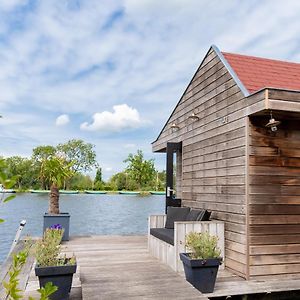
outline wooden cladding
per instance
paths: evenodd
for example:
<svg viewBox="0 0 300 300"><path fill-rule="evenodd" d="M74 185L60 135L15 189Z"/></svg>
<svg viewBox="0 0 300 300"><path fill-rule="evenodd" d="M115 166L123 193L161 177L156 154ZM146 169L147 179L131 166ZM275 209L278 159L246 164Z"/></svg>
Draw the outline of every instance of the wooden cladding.
<svg viewBox="0 0 300 300"><path fill-rule="evenodd" d="M183 205L198 208L203 208L213 211L212 218L225 222L225 237L226 241L225 254L225 265L243 277L246 277L246 240L245 173L246 149L245 122L244 118L247 113L247 106L264 100L264 93L259 93L247 101L213 50L206 58L194 77L171 116L166 126L153 146L154 151L164 148L167 142L174 141L182 141L182 175L181 196L183 200ZM171 132L168 126L174 122L181 128L175 133ZM194 112L201 120L192 123L187 117Z"/></svg>
<svg viewBox="0 0 300 300"><path fill-rule="evenodd" d="M295 273L300 273L300 229L300 135L299 126L296 122L286 118L275 133L264 127L267 116L265 117L253 117L250 126L249 173L249 250L250 254L249 261L249 265L250 276L260 276ZM275 98L276 93L270 92L269 97ZM290 96L290 92L285 95Z"/></svg>
<svg viewBox="0 0 300 300"><path fill-rule="evenodd" d="M243 94L215 52L211 49L198 69L153 146L153 151L164 151L168 142L182 142L182 167L180 171L180 194L184 206L212 210L212 218L225 222L225 266L245 278L256 276L267 276L277 274L300 273L300 200L300 93L266 88L245 98ZM270 109L273 109L273 116L282 122L277 131L273 132L265 127L270 118ZM195 122L188 118L193 112L200 119ZM174 123L180 127L174 133L170 127Z"/></svg>

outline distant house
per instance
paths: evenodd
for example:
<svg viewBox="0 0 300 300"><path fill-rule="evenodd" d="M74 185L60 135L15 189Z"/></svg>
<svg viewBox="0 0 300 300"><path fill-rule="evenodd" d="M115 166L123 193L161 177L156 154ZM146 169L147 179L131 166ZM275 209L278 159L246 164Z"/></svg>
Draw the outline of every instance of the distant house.
<svg viewBox="0 0 300 300"><path fill-rule="evenodd" d="M300 273L300 64L221 52L213 45L209 50L158 137L153 143L153 152L167 152L168 194L169 201L172 197L173 183L173 153L176 153L176 166L177 180L175 188L177 197L182 199L182 205L197 208L205 208L212 211L212 218L225 221L225 263L227 268L247 279L258 276L291 274Z"/></svg>

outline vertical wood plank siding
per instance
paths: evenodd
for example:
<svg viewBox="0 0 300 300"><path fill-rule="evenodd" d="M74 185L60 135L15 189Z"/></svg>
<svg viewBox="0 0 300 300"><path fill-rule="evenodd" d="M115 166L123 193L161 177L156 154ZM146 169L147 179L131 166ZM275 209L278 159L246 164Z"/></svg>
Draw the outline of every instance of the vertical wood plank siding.
<svg viewBox="0 0 300 300"><path fill-rule="evenodd" d="M207 55L158 138L153 144L153 151L162 151L166 146L167 142L183 142L182 156L182 177L181 194L183 201L183 205L198 208L205 208L214 212L211 217L225 222L225 262L226 266L245 278L248 270L247 262L246 217L245 211L246 199L245 173L246 169L246 142L245 119L252 104L265 104L265 95L264 90L246 99L233 79L212 49ZM199 121L193 122L187 117L193 113L200 117ZM181 128L176 132L172 132L169 126L174 122Z"/></svg>
<svg viewBox="0 0 300 300"><path fill-rule="evenodd" d="M273 133L269 130L263 127L263 123L268 120L259 121L259 118L252 118L250 125L249 188L250 250L250 276L254 277L271 275L300 273L300 153L300 127L299 120L284 119L279 127L277 132Z"/></svg>

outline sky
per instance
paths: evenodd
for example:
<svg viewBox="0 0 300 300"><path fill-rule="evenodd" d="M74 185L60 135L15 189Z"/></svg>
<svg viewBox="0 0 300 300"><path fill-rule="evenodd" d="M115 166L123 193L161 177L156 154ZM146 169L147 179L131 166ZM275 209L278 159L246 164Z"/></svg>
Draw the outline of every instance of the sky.
<svg viewBox="0 0 300 300"><path fill-rule="evenodd" d="M75 138L94 144L99 164L106 179L126 166L123 161L130 154L142 149L147 159L154 158L157 169L165 170L165 155L152 153L151 143L155 140L210 46L214 44L222 51L300 62L300 1L280 0L229 0L223 1L207 0L11 0L0 0L0 116L0 156L6 157L16 155L30 157L33 148L42 145L56 145Z"/></svg>

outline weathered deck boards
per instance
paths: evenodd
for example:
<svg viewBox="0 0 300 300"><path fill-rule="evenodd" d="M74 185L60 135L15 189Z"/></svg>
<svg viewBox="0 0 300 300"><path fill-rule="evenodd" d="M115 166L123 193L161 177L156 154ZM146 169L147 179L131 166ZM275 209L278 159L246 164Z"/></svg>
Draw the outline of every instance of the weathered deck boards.
<svg viewBox="0 0 300 300"><path fill-rule="evenodd" d="M147 248L147 236L87 236L85 237L75 237L65 244L67 252L72 252L76 254L80 272L80 281L77 274L74 279L70 300L82 300L147 299L197 299L201 300L216 299L224 299L229 296L238 296L233 299L243 299L242 295L253 295L248 299L273 299L273 293L284 293L285 297L277 299L300 299L300 276L293 274L282 277L268 277L247 281L232 273L227 269L219 271L214 293L203 295L186 282L185 278L149 255ZM31 295L36 296L37 280L32 271L25 296ZM272 298L263 298L267 294ZM287 298L288 292L290 292L291 297Z"/></svg>
<svg viewBox="0 0 300 300"><path fill-rule="evenodd" d="M82 289L83 300L128 299L197 299L201 300L208 299L195 289L180 276L167 266L160 263L148 254L146 236L91 236L89 237L79 237L73 238L68 242L67 247L76 254L78 263L80 266Z"/></svg>

